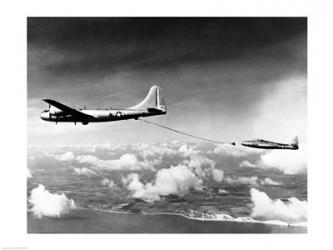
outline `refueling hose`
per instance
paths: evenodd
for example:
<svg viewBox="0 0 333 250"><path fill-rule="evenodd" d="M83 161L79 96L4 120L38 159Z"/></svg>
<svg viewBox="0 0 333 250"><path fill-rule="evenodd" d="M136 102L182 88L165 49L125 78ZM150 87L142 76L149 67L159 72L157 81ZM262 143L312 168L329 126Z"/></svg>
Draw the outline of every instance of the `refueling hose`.
<svg viewBox="0 0 333 250"><path fill-rule="evenodd" d="M190 137L200 140L201 140L213 143L222 144L229 144L235 146L235 142L225 142L213 140L197 136L186 133L169 127L162 125L146 120L139 118L137 119L139 120L146 123L163 128L174 132L180 134Z"/></svg>

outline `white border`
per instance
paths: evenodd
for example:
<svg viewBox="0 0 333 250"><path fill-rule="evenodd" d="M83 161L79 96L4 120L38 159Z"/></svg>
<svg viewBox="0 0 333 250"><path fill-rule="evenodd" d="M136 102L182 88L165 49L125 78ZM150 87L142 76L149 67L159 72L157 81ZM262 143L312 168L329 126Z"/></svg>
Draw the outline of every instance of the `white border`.
<svg viewBox="0 0 333 250"><path fill-rule="evenodd" d="M254 1L182 1L178 0L160 1L68 1L63 0L51 1L9 1L1 4L1 99L1 154L2 158L0 187L1 193L0 247L29 247L29 249L99 249L103 248L112 249L169 249L173 247L177 249L275 249L310 248L330 246L332 201L330 192L333 166L330 160L332 133L332 83L332 61L331 48L333 44L332 33L332 6L329 1L299 1L270 1L266 0ZM228 235L224 234L208 235L141 235L120 235L116 234L94 235L37 235L26 234L26 90L26 16L308 16L309 32L309 54L308 95L309 167L309 233L305 235Z"/></svg>

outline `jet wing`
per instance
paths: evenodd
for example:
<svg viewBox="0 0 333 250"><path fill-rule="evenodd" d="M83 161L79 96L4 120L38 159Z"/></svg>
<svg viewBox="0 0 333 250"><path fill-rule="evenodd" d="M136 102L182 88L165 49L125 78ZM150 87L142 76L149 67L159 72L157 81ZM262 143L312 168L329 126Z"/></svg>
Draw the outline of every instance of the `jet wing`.
<svg viewBox="0 0 333 250"><path fill-rule="evenodd" d="M56 101L49 99L43 99L43 101L44 101L52 106L53 106L74 117L79 120L88 120L95 117L88 115L75 109L69 107Z"/></svg>

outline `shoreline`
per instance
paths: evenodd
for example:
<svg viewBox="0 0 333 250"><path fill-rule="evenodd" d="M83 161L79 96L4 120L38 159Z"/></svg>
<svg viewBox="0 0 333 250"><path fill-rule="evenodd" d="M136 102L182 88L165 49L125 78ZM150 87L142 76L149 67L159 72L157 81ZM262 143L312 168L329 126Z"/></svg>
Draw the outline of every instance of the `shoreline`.
<svg viewBox="0 0 333 250"><path fill-rule="evenodd" d="M32 213L27 213L27 232L30 233L307 233L307 227L300 227L292 226L267 224L254 222L249 223L240 221L203 220L195 219L180 214L172 213L135 213L108 211L97 209L80 208L71 211L67 214L61 217L43 217L40 219L34 217Z"/></svg>
<svg viewBox="0 0 333 250"><path fill-rule="evenodd" d="M221 213L219 214L211 214L209 215L216 216L221 216L229 219L206 218L194 217L179 213L165 212L148 213L144 212L138 213L122 211L110 210L97 209L83 208L78 208L80 209L93 210L107 213L122 214L133 214L154 215L169 215L180 216L184 218L192 220L205 221L229 222L242 223L264 224L281 226L292 227L302 227L307 228L307 223L306 221L302 222L290 223L284 221L276 220L270 220L262 221L254 219L250 217L234 217L230 215Z"/></svg>

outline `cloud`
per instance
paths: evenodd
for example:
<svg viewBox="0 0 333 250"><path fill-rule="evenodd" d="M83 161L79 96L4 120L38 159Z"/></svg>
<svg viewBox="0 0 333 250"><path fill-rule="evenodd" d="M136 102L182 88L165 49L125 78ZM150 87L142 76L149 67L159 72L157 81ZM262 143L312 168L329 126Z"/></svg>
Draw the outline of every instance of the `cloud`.
<svg viewBox="0 0 333 250"><path fill-rule="evenodd" d="M27 170L27 178L32 178L32 176L33 178L32 173L28 167Z"/></svg>
<svg viewBox="0 0 333 250"><path fill-rule="evenodd" d="M223 181L231 185L249 185L253 186L266 185L281 185L281 183L273 181L271 178L260 179L256 176L251 176L253 177L233 177L235 178L228 177L224 178L224 180Z"/></svg>
<svg viewBox="0 0 333 250"><path fill-rule="evenodd" d="M231 185L247 185L258 186L258 178L257 176L254 176L250 177L240 177L234 178L228 177L224 178L224 182L225 182Z"/></svg>
<svg viewBox="0 0 333 250"><path fill-rule="evenodd" d="M199 154L194 154L190 156L190 160L185 160L183 163L187 165L191 170L193 170L196 175L201 179L207 179L211 178L215 181L217 182L221 182L223 178L223 171L215 168L215 162Z"/></svg>
<svg viewBox="0 0 333 250"><path fill-rule="evenodd" d="M173 168L173 166L167 169L162 169L157 172L155 181L152 183L143 184L140 180L138 174L131 174L123 179L123 183L127 185L127 189L132 192L132 197L142 199L148 202L152 202L160 200L160 196L164 196L172 194L181 195L188 193L191 189L196 190L202 190L201 180L195 176L195 175L187 166L179 165Z"/></svg>
<svg viewBox="0 0 333 250"><path fill-rule="evenodd" d="M74 170L77 175L81 175L89 177L92 176L96 175L98 174L94 171L90 169L84 167L82 168L74 168Z"/></svg>
<svg viewBox="0 0 333 250"><path fill-rule="evenodd" d="M62 154L49 154L57 160L60 161L71 161L75 159L75 157L73 153L69 151L66 152Z"/></svg>
<svg viewBox="0 0 333 250"><path fill-rule="evenodd" d="M250 192L253 205L252 209L251 216L255 218L262 218L270 220L280 220L288 222L288 223L303 222L307 220L307 201L301 201L294 197L289 198L287 203L279 199L273 201L267 194L256 189L252 188Z"/></svg>
<svg viewBox="0 0 333 250"><path fill-rule="evenodd" d="M182 196L188 193L192 190L202 190L204 181L210 181L221 182L223 178L223 171L215 168L215 164L213 160L208 159L201 155L193 154L188 161L187 159L177 166L173 166L159 170L156 174L154 180L145 184L140 181L139 175L133 173L122 179L123 183L132 194L132 197L144 200L148 202L152 202L160 200L162 196L166 196L172 194Z"/></svg>
<svg viewBox="0 0 333 250"><path fill-rule="evenodd" d="M225 155L236 157L242 157L250 155L259 154L263 152L263 151L259 149L247 148L238 146L234 146L227 144L217 144L213 152L216 154L220 154Z"/></svg>
<svg viewBox="0 0 333 250"><path fill-rule="evenodd" d="M256 168L256 165L246 160L242 161L239 165L241 167Z"/></svg>
<svg viewBox="0 0 333 250"><path fill-rule="evenodd" d="M102 160L96 157L97 156L87 155L80 155L76 157L76 160L80 163L87 163L99 168L102 168L108 170L141 170L148 169L153 170L154 168L153 163L149 161L139 161L135 155L131 154L124 154L117 160Z"/></svg>
<svg viewBox="0 0 333 250"><path fill-rule="evenodd" d="M177 154L177 150L174 149L170 147L170 145L166 143L156 144L152 144L142 143L138 145L136 149L141 156L145 159L149 158L150 157L156 157L156 156L160 157L164 155L173 155Z"/></svg>
<svg viewBox="0 0 333 250"><path fill-rule="evenodd" d="M75 209L76 205L72 199L68 199L63 193L59 194L53 194L46 190L44 185L40 184L39 183L38 187L34 188L31 192L30 196L28 200L32 206L30 210L36 217L41 218L44 216L53 217L59 217L63 215L68 213L71 209Z"/></svg>
<svg viewBox="0 0 333 250"><path fill-rule="evenodd" d="M273 185L271 186L280 185L282 184L279 182L273 181L273 180L269 178L264 178L266 179L260 180L260 184L263 185Z"/></svg>
<svg viewBox="0 0 333 250"><path fill-rule="evenodd" d="M105 186L106 186L112 189L116 187L116 185L113 180L107 179L109 178L104 178L101 182L102 185Z"/></svg>
<svg viewBox="0 0 333 250"><path fill-rule="evenodd" d="M215 182L221 182L223 178L224 174L225 173L221 170L217 169L212 169L212 177Z"/></svg>
<svg viewBox="0 0 333 250"><path fill-rule="evenodd" d="M261 154L260 160L258 164L259 167L264 168L274 168L278 169L282 171L286 174L296 174L305 172L307 167L307 163L306 160L307 158L305 149L301 149L297 150L290 151L286 150L280 150L270 151L262 155Z"/></svg>
<svg viewBox="0 0 333 250"><path fill-rule="evenodd" d="M192 147L185 144L184 144L180 146L179 151L179 152L185 156L185 157L190 156L194 154L198 154L200 151L195 149Z"/></svg>

